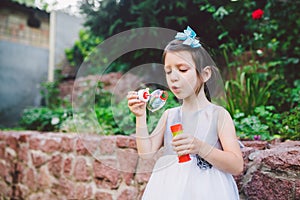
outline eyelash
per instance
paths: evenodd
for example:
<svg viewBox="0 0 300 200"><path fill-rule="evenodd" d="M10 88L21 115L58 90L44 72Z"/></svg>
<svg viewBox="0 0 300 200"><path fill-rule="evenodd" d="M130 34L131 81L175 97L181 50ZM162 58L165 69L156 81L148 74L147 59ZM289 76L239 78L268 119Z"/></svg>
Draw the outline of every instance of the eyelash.
<svg viewBox="0 0 300 200"><path fill-rule="evenodd" d="M188 71L188 69L184 69L183 70L179 70L180 72L184 72L183 73Z"/></svg>
<svg viewBox="0 0 300 200"><path fill-rule="evenodd" d="M188 69L181 69L183 70L179 69L180 72L184 73L188 71ZM167 71L164 73L168 74L171 74L172 71Z"/></svg>

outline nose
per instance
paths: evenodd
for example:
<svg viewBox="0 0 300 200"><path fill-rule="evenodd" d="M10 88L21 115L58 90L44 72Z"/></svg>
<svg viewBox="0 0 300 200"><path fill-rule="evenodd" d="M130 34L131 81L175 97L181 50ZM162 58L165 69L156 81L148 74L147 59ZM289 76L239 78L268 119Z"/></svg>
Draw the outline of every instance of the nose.
<svg viewBox="0 0 300 200"><path fill-rule="evenodd" d="M172 70L171 74L170 75L170 80L173 82L178 81L179 77L179 75L177 71L176 70Z"/></svg>

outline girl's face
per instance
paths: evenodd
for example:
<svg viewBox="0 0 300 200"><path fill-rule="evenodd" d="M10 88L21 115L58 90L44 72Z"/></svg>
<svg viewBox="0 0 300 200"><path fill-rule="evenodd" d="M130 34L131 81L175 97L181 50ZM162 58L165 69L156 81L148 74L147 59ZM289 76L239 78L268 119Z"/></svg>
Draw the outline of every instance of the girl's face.
<svg viewBox="0 0 300 200"><path fill-rule="evenodd" d="M177 52L167 52L165 56L165 64L164 68L166 75L167 82L170 89L178 99L184 99L192 95L195 95L195 91L197 87L200 83L201 84L200 80L197 75L196 71L196 67L194 62L190 53L186 51L181 51Z"/></svg>

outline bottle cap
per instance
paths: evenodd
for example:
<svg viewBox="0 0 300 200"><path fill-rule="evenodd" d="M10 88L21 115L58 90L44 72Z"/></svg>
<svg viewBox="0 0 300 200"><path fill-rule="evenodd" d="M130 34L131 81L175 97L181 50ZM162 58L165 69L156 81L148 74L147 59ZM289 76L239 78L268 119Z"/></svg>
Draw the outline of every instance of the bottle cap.
<svg viewBox="0 0 300 200"><path fill-rule="evenodd" d="M182 128L182 125L180 124L176 124L171 126L170 127L172 132L176 132L184 130Z"/></svg>

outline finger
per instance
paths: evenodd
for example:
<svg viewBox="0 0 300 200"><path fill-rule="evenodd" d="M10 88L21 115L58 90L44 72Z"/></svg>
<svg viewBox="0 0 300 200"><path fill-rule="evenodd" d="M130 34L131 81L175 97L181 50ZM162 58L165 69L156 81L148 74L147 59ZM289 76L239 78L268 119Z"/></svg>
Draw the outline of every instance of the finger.
<svg viewBox="0 0 300 200"><path fill-rule="evenodd" d="M133 99L133 98L137 99L138 97L138 93L135 91L129 91L127 95L127 99Z"/></svg>
<svg viewBox="0 0 300 200"><path fill-rule="evenodd" d="M176 149L175 151L179 156L183 155L190 154L190 149L187 148L187 147L183 147L179 149Z"/></svg>
<svg viewBox="0 0 300 200"><path fill-rule="evenodd" d="M177 152L178 156L180 156L190 154L190 150L186 150L188 149Z"/></svg>
<svg viewBox="0 0 300 200"><path fill-rule="evenodd" d="M173 147L179 147L189 145L190 142L187 140L180 140L172 142Z"/></svg>
<svg viewBox="0 0 300 200"><path fill-rule="evenodd" d="M143 103L143 102L137 99L132 99L128 100L128 106L133 106L134 105Z"/></svg>
<svg viewBox="0 0 300 200"><path fill-rule="evenodd" d="M139 102L141 103L137 103L129 107L134 110L135 109L141 109L141 107L145 105L145 102Z"/></svg>
<svg viewBox="0 0 300 200"><path fill-rule="evenodd" d="M185 151L183 150L188 150L189 148L189 146L187 145L178 145L180 146L176 146L173 148L176 152Z"/></svg>
<svg viewBox="0 0 300 200"><path fill-rule="evenodd" d="M144 105L145 107L145 102L141 102L143 101L137 103L131 104L130 103L129 107L131 110L142 109L143 109Z"/></svg>
<svg viewBox="0 0 300 200"><path fill-rule="evenodd" d="M176 135L173 139L175 141L189 138L191 136L189 134L185 134L184 133Z"/></svg>

